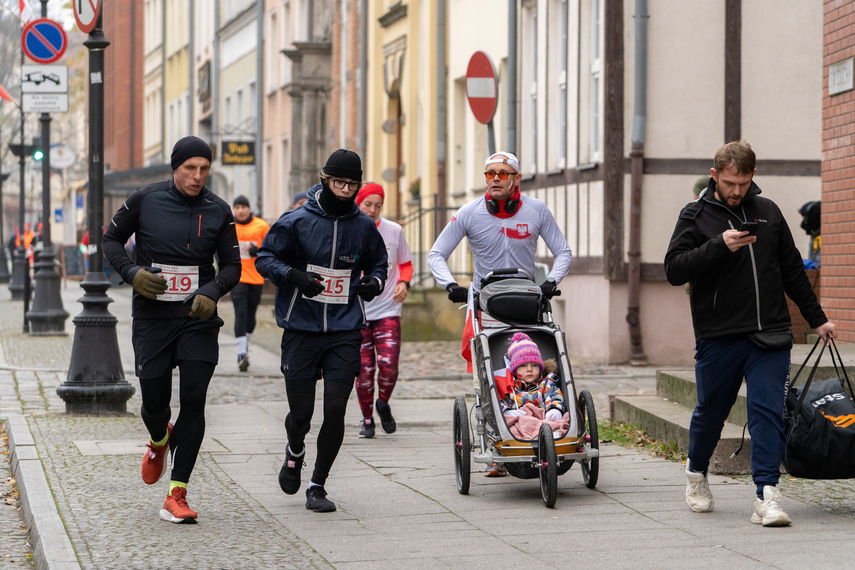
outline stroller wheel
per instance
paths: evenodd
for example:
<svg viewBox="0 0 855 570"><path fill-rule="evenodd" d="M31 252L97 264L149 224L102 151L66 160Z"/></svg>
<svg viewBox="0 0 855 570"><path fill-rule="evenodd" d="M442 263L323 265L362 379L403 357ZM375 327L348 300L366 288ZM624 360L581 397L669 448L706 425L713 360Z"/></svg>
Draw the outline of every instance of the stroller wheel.
<svg viewBox="0 0 855 570"><path fill-rule="evenodd" d="M461 396L456 398L454 402L453 427L454 454L456 481L459 494L468 494L470 485L471 465L470 455L471 453L471 443L469 425L467 410L465 399Z"/></svg>
<svg viewBox="0 0 855 570"><path fill-rule="evenodd" d="M553 508L556 501L557 495L557 458L552 430L550 426L546 424L542 424L538 436L538 451L537 456L540 484L542 496L544 503L547 508Z"/></svg>
<svg viewBox="0 0 855 570"><path fill-rule="evenodd" d="M579 394L579 404L581 415L581 424L586 431L589 441L585 448L592 449L599 449L598 431L596 414L592 397L589 391L583 389ZM586 486L592 489L596 487L598 477L599 457L585 459L579 462L582 470L583 478Z"/></svg>

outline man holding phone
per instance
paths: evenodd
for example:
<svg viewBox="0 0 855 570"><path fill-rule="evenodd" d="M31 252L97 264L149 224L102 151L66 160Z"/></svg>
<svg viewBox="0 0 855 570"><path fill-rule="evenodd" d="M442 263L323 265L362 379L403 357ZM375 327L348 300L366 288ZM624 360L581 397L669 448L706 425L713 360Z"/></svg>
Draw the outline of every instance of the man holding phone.
<svg viewBox="0 0 855 570"><path fill-rule="evenodd" d="M775 203L761 195L761 190L754 182L756 157L748 142L736 141L725 144L717 151L707 189L681 211L665 257L665 274L672 285L690 284L690 299L696 343L696 376L698 402L691 419L688 458L686 500L693 512L713 511L713 498L707 479L707 470L727 416L736 399L744 376L746 382L748 425L751 436L751 465L757 496L750 522L767 526L785 526L792 523L781 507L781 492L776 488L785 441L783 411L790 363L791 325L785 294L793 300L811 327L823 338L836 337L836 327L826 317L807 279L801 258L783 214Z"/></svg>

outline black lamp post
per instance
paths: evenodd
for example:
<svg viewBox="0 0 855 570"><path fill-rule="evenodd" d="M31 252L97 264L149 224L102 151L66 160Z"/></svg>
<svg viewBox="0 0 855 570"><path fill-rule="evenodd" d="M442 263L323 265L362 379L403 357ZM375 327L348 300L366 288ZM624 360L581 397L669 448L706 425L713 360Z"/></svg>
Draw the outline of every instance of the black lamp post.
<svg viewBox="0 0 855 570"><path fill-rule="evenodd" d="M6 236L3 225L4 221L4 213L3 194L2 189L4 181L12 174L0 172L0 283L8 283L10 279L10 274L8 268L8 263L6 255L6 248L5 244Z"/></svg>
<svg viewBox="0 0 855 570"><path fill-rule="evenodd" d="M51 239L51 197L50 174L50 129L51 117L49 113L41 113L40 117L42 160L42 236L40 236L43 246L34 265L35 269L34 282L35 289L32 308L26 315L26 319L30 322L31 334L44 336L51 335L66 335L65 322L69 315L63 308L60 289L61 276L58 271ZM41 0L41 18L47 17L47 0Z"/></svg>
<svg viewBox="0 0 855 570"><path fill-rule="evenodd" d="M89 180L87 218L89 233L89 264L81 286L87 293L79 300L84 306L83 311L73 319L75 330L70 364L66 381L57 388L57 393L66 403L66 413L126 413L128 401L136 389L124 379L116 330L117 319L106 307L113 301L105 294L110 285L103 270L103 255L100 248L100 238L103 232L103 201L104 91L104 52L109 43L102 32L103 2L97 22L84 44L89 51Z"/></svg>

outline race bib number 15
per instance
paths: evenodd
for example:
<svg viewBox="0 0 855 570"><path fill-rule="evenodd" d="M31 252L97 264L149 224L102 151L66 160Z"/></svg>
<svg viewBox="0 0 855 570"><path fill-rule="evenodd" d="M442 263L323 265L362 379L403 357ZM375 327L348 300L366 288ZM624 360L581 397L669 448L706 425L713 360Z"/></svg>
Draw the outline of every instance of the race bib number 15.
<svg viewBox="0 0 855 570"><path fill-rule="evenodd" d="M324 277L323 285L326 287L320 294L307 300L330 304L348 304L351 271L347 269L331 269L310 264L308 264L306 271L316 273Z"/></svg>
<svg viewBox="0 0 855 570"><path fill-rule="evenodd" d="M163 301L183 301L199 287L199 275L198 266L178 266L153 263L152 267L161 268L160 276L167 280L167 291L163 294L158 296L156 300Z"/></svg>

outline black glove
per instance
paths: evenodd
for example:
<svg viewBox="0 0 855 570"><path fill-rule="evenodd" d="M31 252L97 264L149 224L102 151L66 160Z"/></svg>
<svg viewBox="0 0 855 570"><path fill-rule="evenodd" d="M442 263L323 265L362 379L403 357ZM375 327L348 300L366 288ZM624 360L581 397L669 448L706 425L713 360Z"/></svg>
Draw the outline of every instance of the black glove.
<svg viewBox="0 0 855 570"><path fill-rule="evenodd" d="M317 273L300 271L292 267L288 273L287 280L297 288L303 296L309 298L314 297L321 293L324 289L323 281L323 277Z"/></svg>
<svg viewBox="0 0 855 570"><path fill-rule="evenodd" d="M358 295L366 302L370 301L380 294L381 290L379 282L376 278L365 275L357 283L355 288Z"/></svg>
<svg viewBox="0 0 855 570"><path fill-rule="evenodd" d="M560 296L561 292L557 288L557 283L551 280L546 280L540 287L543 295L546 299L550 299L556 296Z"/></svg>
<svg viewBox="0 0 855 570"><path fill-rule="evenodd" d="M217 304L214 300L206 296L199 294L194 295L190 313L187 315L190 317L196 317L203 321L211 317L216 310Z"/></svg>
<svg viewBox="0 0 855 570"><path fill-rule="evenodd" d="M166 280L162 277L155 274L161 271L159 268L152 268L148 267L139 269L132 280L132 287L143 296L149 299L156 299L158 295L165 293L168 287Z"/></svg>
<svg viewBox="0 0 855 570"><path fill-rule="evenodd" d="M258 247L253 243L249 245L248 254L250 258L257 257Z"/></svg>
<svg viewBox="0 0 855 570"><path fill-rule="evenodd" d="M445 288L448 292L448 297L450 301L457 303L464 303L468 301L468 288L460 286L456 283L451 283Z"/></svg>

